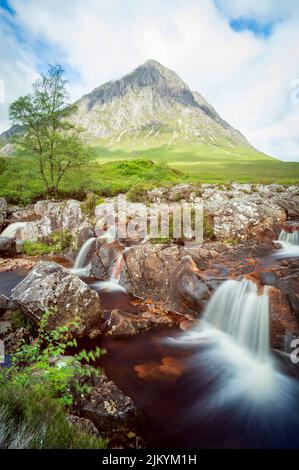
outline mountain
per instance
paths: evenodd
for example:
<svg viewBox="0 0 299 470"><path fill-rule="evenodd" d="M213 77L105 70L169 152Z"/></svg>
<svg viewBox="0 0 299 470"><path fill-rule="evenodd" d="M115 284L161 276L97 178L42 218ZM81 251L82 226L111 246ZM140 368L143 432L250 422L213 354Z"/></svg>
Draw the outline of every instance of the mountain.
<svg viewBox="0 0 299 470"><path fill-rule="evenodd" d="M187 84L173 71L165 67L155 60L149 60L119 80L107 82L83 97L77 102L78 110L74 118L75 123L83 127L88 140L96 140L113 146L124 142L146 146L152 145L153 139L162 144L187 143L250 147L250 145L244 136L222 119L212 106L197 92L191 91Z"/></svg>

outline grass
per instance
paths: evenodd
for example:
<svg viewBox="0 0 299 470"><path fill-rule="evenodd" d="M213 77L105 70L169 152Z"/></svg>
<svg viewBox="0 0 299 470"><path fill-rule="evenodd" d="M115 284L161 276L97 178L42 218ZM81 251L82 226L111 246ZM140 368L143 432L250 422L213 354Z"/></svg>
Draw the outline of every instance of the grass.
<svg viewBox="0 0 299 470"><path fill-rule="evenodd" d="M299 163L291 163L283 162L263 154L252 148L242 147L213 146L206 144L197 145L191 144L187 145L179 144L168 147L164 145L144 149L138 146L133 151L128 147L112 148L109 150L100 146L96 148L97 162L102 163L117 159L131 161L136 158L146 160L148 159L157 163L167 164L171 168L180 171L183 175L182 179L204 183L223 183L230 181L249 183L270 183L295 184L299 182Z"/></svg>
<svg viewBox="0 0 299 470"><path fill-rule="evenodd" d="M160 141L149 143L144 147L144 140L133 144L125 141L121 146L104 147L98 143L93 144L96 157L83 167L68 173L62 182L60 193L60 198L71 197L84 201L88 192L92 192L101 197L107 197L114 196L121 192L127 192L137 185L143 185L146 189L162 186L170 186L181 182L206 183L227 183L231 181L243 183L277 183L289 185L299 183L299 163L288 163L277 160L248 147L233 147L225 143L216 146L212 143L192 144L179 143L170 146L164 145ZM28 156L15 156L6 158L0 158L0 196L6 197L9 202L19 204L26 204L46 197L42 181L39 176L37 165L33 158Z"/></svg>
<svg viewBox="0 0 299 470"><path fill-rule="evenodd" d="M17 383L9 383L0 386L0 449L25 449L29 448L40 449L102 449L107 447L107 441L85 433L67 422L67 414L62 404L52 396L47 387L38 385L25 386Z"/></svg>

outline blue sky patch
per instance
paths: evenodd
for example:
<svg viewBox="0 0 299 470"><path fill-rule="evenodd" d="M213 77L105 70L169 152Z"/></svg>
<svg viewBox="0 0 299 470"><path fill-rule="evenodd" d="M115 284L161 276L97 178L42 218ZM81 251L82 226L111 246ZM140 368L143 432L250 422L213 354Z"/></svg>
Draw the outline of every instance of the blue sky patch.
<svg viewBox="0 0 299 470"><path fill-rule="evenodd" d="M276 22L264 24L259 23L258 21L253 18L241 17L230 20L229 24L232 29L237 32L249 31L253 33L257 36L261 37L265 39L269 38L272 34Z"/></svg>

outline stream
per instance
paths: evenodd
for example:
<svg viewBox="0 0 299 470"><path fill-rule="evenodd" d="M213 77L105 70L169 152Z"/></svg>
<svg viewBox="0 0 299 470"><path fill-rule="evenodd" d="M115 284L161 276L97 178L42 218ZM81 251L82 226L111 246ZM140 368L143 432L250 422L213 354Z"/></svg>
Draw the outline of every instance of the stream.
<svg viewBox="0 0 299 470"><path fill-rule="evenodd" d="M160 328L129 338L117 339L105 336L99 339L79 341L79 346L89 349L99 346L107 350L107 354L100 358L96 365L104 369L108 377L116 383L124 393L132 398L139 413L140 432L148 448L257 448L298 447L299 443L299 391L298 370L291 362L288 356L271 349L266 363L258 363L246 350L235 343L225 334L221 335L213 328L183 333L175 328ZM111 290L106 284L84 276L84 281L99 293L104 311L116 308L133 311L137 306L131 303L134 298L122 290ZM24 272L10 272L0 273L0 292L9 295L10 291L24 276Z"/></svg>

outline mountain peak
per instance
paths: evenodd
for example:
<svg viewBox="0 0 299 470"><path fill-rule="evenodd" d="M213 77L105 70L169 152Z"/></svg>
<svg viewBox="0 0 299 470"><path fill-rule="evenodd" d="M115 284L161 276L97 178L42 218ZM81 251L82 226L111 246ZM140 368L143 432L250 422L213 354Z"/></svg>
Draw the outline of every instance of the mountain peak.
<svg viewBox="0 0 299 470"><path fill-rule="evenodd" d="M107 138L119 142L123 137L128 138L144 134L159 136L159 140L163 140L163 134L168 143L180 139L187 142L202 143L207 142L212 145L216 142L226 142L233 145L248 145L245 137L226 123L215 110L200 94L191 91L187 84L172 70L153 59L149 59L129 73L116 81L107 82L79 100L76 122L84 127L91 138Z"/></svg>

